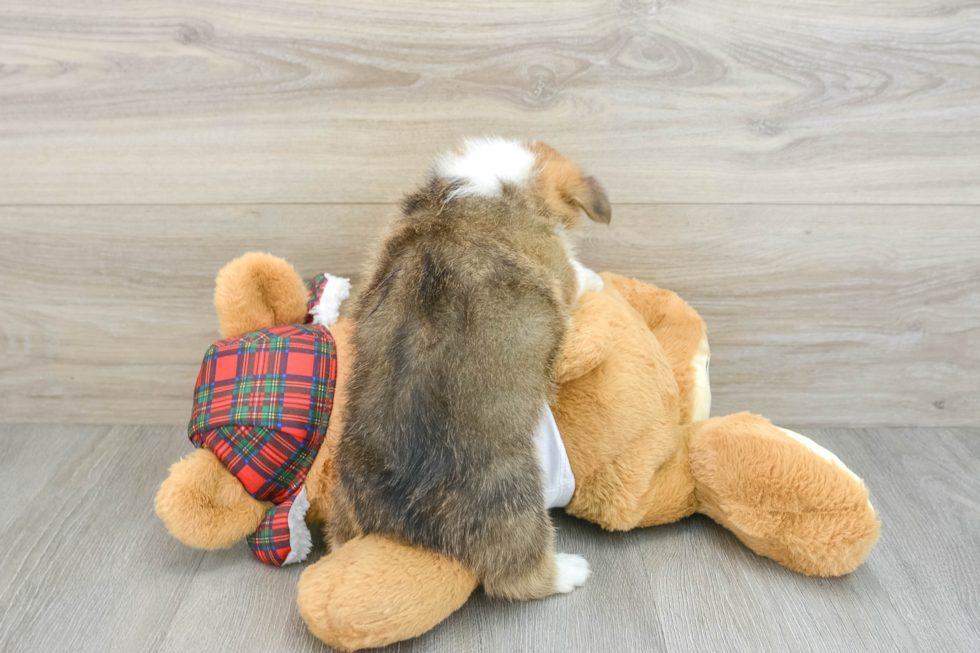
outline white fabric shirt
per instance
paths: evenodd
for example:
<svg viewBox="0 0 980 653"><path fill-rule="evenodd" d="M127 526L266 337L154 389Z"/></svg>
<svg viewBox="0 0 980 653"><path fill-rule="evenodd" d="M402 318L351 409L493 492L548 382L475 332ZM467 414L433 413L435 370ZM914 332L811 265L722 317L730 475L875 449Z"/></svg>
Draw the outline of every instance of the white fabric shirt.
<svg viewBox="0 0 980 653"><path fill-rule="evenodd" d="M535 441L542 473L542 482L544 493L545 508L564 507L569 503L575 491L575 481L568 457L555 420L550 407L545 403L541 418L535 431Z"/></svg>

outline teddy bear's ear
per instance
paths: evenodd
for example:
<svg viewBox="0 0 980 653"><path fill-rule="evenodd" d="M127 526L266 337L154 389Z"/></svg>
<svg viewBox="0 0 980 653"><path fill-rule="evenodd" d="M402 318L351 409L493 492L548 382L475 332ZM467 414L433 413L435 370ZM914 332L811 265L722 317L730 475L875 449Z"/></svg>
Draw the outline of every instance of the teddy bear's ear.
<svg viewBox="0 0 980 653"><path fill-rule="evenodd" d="M223 267L217 276L214 297L215 306L218 316L220 334L227 339L253 331L288 324L300 324L304 322L307 311L308 292L300 276L286 260L269 254L252 252L235 259Z"/></svg>

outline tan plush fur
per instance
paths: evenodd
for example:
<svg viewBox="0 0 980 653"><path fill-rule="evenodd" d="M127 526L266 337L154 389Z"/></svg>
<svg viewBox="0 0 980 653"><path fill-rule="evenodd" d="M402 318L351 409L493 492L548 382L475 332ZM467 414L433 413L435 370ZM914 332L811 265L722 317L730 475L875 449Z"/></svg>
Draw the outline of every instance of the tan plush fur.
<svg viewBox="0 0 980 653"><path fill-rule="evenodd" d="M794 440L763 418L747 413L700 422L691 437L690 464L695 479L700 511L730 529L752 550L806 575L835 576L851 572L863 561L878 538L879 524L868 502L868 492L864 485L838 466L811 453L806 446Z"/></svg>
<svg viewBox="0 0 980 653"><path fill-rule="evenodd" d="M608 341L608 356L592 369L578 377L564 382L551 405L576 478L576 492L565 511L612 529L634 528L650 507L641 503L656 470L672 458L679 445L676 433L680 412L677 384L665 352L637 312L625 303L608 274L603 276L607 290L588 293L582 297L576 312L571 335L563 355L566 360L580 358L575 344L604 338ZM577 335L581 329L587 332L585 338Z"/></svg>
<svg viewBox="0 0 980 653"><path fill-rule="evenodd" d="M344 650L378 647L422 634L463 605L478 583L476 575L457 562L433 552L377 536L368 536L352 539L304 572L299 584L298 606L301 614L315 635L330 646Z"/></svg>
<svg viewBox="0 0 980 653"><path fill-rule="evenodd" d="M605 273L605 290L583 295L556 366L559 388L551 403L576 479L576 492L566 511L614 530L666 523L700 511L734 532L752 550L806 575L832 576L849 573L863 561L878 537L879 525L864 484L760 417L744 413L692 423L690 363L704 335L704 323L678 295L637 281ZM475 574L450 558L388 538L374 536L355 538L304 571L299 588L299 608L310 629L326 643L347 650L384 645L419 635L455 611L478 583ZM231 491L236 480L224 468L201 460L199 470L183 462L176 464L157 501L158 512L177 537L195 546L226 546L234 533L247 534L261 516L241 507L260 503ZM345 414L344 378L341 371L328 436L307 480L311 522L326 519L332 508L329 496L336 477L334 458L337 434ZM341 320L333 329L341 369L351 364L350 325Z"/></svg>
<svg viewBox="0 0 980 653"><path fill-rule="evenodd" d="M171 467L170 474L161 487L155 499L155 510L172 535L182 542L196 548L209 549L227 548L256 529L271 504L254 499L211 451L197 448Z"/></svg>
<svg viewBox="0 0 980 653"><path fill-rule="evenodd" d="M316 458L309 472L305 483L310 507L307 513L307 520L313 522L326 522L332 513L333 491L338 473L335 453L343 427L346 413L348 379L353 360L352 327L350 320L342 317L330 327L337 355L337 374L333 404L327 431L319 454Z"/></svg>
<svg viewBox="0 0 980 653"><path fill-rule="evenodd" d="M669 361L678 386L681 424L691 422L690 412L694 382L690 363L706 331L705 324L699 315L675 293L636 280L609 274L605 278L614 286L626 303L638 312L662 348Z"/></svg>
<svg viewBox="0 0 980 653"><path fill-rule="evenodd" d="M234 337L255 330L269 328L277 325L302 323L306 314L307 292L302 280L289 263L282 259L268 254L253 252L244 255L227 264L218 274L214 298L220 326L219 330L224 338Z"/></svg>

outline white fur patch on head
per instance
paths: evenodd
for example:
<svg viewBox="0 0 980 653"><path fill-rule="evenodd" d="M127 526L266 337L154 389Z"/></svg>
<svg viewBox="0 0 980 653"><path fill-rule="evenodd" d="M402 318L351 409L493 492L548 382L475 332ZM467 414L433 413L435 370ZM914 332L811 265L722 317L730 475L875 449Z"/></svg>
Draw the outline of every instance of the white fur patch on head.
<svg viewBox="0 0 980 653"><path fill-rule="evenodd" d="M491 197L501 193L503 184L521 184L533 178L536 173L536 156L522 142L498 137L465 139L462 153L451 152L441 155L436 163L435 172L438 176L461 183L460 187L452 192L449 198L471 196Z"/></svg>

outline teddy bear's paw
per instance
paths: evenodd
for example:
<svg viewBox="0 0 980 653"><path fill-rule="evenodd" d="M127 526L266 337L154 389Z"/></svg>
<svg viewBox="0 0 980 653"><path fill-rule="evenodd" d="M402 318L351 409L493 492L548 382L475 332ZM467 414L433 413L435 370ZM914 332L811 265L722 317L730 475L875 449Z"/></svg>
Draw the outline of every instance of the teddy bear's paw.
<svg viewBox="0 0 980 653"><path fill-rule="evenodd" d="M576 554L557 553L555 557L557 570L556 591L560 593L568 593L576 588L584 585L591 573L589 564L585 558Z"/></svg>

